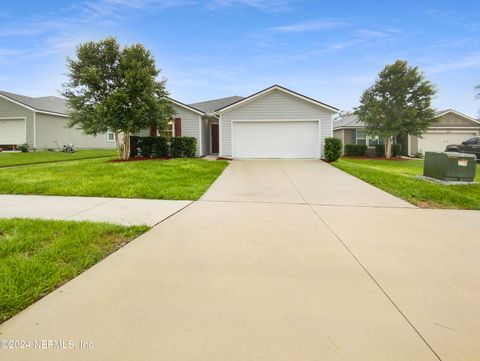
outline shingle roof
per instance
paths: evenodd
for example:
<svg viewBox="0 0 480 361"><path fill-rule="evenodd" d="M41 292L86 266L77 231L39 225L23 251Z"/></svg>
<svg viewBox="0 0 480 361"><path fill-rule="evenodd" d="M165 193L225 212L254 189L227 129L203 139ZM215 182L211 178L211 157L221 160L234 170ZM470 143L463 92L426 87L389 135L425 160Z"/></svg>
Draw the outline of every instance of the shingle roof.
<svg viewBox="0 0 480 361"><path fill-rule="evenodd" d="M188 105L196 109L198 109L208 114L212 114L218 109L225 107L234 103L244 98L245 97L237 96L230 96L232 97L227 97L201 102L194 103Z"/></svg>
<svg viewBox="0 0 480 361"><path fill-rule="evenodd" d="M0 94L15 101L23 104L29 107L39 111L43 111L57 113L64 115L68 114L68 108L65 100L66 99L54 96L34 97L30 97L8 92L4 91L0 91Z"/></svg>
<svg viewBox="0 0 480 361"><path fill-rule="evenodd" d="M349 127L353 128L364 127L364 123L360 121L357 115L353 114L352 114L338 120L333 123L333 128L341 128L339 127L345 128L349 128Z"/></svg>
<svg viewBox="0 0 480 361"><path fill-rule="evenodd" d="M364 127L364 122L360 121L357 115L352 114L333 122L333 129L344 128L360 128ZM479 120L474 119L467 116L452 109L446 109L440 110L435 111L435 118L449 112L454 112L467 118L475 122L479 122Z"/></svg>

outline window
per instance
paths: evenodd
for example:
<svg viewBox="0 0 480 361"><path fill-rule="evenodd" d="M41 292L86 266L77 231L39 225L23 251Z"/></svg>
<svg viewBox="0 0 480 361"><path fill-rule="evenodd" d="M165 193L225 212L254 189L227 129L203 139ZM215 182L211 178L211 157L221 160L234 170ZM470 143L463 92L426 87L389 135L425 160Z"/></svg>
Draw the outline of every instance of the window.
<svg viewBox="0 0 480 361"><path fill-rule="evenodd" d="M369 147L374 147L379 144L383 144L383 138L381 138L378 136L374 136L372 137L367 137L368 139L368 143Z"/></svg>
<svg viewBox="0 0 480 361"><path fill-rule="evenodd" d="M173 136L173 121L168 121L164 129L160 129L158 130L158 134L159 136L167 139L167 141L171 141L171 139Z"/></svg>
<svg viewBox="0 0 480 361"><path fill-rule="evenodd" d="M479 144L479 138L472 138L466 141L467 146L468 145L475 145Z"/></svg>
<svg viewBox="0 0 480 361"><path fill-rule="evenodd" d="M366 136L366 132L362 130L358 130L357 128L356 133L356 144L360 145L364 145L368 143L366 143L367 138Z"/></svg>
<svg viewBox="0 0 480 361"><path fill-rule="evenodd" d="M107 134L107 141L111 142L115 141L115 136L113 131L108 131Z"/></svg>
<svg viewBox="0 0 480 361"><path fill-rule="evenodd" d="M357 129L356 132L356 144L359 145L368 145L368 147L374 147L378 144L383 144L383 139L378 136L369 136L367 135L365 130L361 130Z"/></svg>

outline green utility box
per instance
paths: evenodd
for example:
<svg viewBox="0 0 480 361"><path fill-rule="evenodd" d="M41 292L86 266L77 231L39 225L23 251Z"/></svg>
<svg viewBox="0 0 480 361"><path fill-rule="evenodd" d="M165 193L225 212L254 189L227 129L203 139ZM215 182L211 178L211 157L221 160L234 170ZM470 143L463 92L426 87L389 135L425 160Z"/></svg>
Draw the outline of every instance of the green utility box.
<svg viewBox="0 0 480 361"><path fill-rule="evenodd" d="M469 154L454 152L444 152L440 153L436 152L425 152L424 171L423 176L446 181L454 181L473 182L476 174L476 156L473 154Z"/></svg>

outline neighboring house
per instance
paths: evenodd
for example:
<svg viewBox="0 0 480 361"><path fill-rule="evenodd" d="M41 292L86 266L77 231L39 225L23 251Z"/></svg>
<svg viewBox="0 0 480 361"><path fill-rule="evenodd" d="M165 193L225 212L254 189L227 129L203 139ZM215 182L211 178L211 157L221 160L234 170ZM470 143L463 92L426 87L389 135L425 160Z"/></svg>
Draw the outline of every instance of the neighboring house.
<svg viewBox="0 0 480 361"><path fill-rule="evenodd" d="M436 123L429 127L425 133L420 137L405 135L401 135L395 140L402 145L402 153L405 155L415 156L419 153L423 154L427 151L444 151L448 144L458 144L472 137L480 135L480 121L452 109L449 109L435 112ZM383 143L383 139L376 137L371 137L366 134L364 124L360 121L356 115L349 115L333 123L333 133L334 137L341 139L344 144L367 144L371 153L376 144Z"/></svg>
<svg viewBox="0 0 480 361"><path fill-rule="evenodd" d="M53 96L39 97L34 98L7 92L0 90L0 148L8 148L20 144L27 143L33 148L40 149L57 148L69 143L74 144L76 148L114 148L115 144L112 133L95 136L85 135L81 129L67 127L68 114L65 99Z"/></svg>
<svg viewBox="0 0 480 361"><path fill-rule="evenodd" d="M332 116L338 109L280 86L275 85L244 98L237 96L219 99L186 105L172 100L177 116L173 132L177 136L192 136L197 138L197 155L215 154L227 158L312 158L317 159L323 156L324 138L332 136Z"/></svg>
<svg viewBox="0 0 480 361"><path fill-rule="evenodd" d="M247 97L234 96L187 105L176 100L170 99L175 112L175 118L172 125L173 136L191 136L197 139L196 156L215 154L227 158L310 158L317 159L323 157L324 138L332 136L332 116L338 109L280 86L275 85ZM113 134L102 134L95 137L86 135L79 129L67 128L67 110L64 99L56 97L31 98L0 91L0 146L27 143L36 148L56 148L55 141L61 146L68 143L73 143L79 148L109 148L115 146ZM152 128L141 131L140 135L146 136L159 134L153 126Z"/></svg>

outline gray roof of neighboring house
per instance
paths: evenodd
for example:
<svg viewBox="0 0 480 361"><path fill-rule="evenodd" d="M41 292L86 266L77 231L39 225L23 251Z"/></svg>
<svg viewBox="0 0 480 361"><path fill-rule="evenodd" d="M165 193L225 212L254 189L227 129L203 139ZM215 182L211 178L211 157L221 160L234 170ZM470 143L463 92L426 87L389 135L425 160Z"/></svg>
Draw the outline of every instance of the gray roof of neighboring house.
<svg viewBox="0 0 480 361"><path fill-rule="evenodd" d="M357 115L353 114L352 114L335 121L334 121L333 125L333 129L344 128L360 128L364 127L364 123L360 121ZM435 116L438 116L451 111L455 112L453 109L446 109L442 110L439 110L435 111ZM457 112L456 113L460 114L468 118L471 118L467 116ZM476 120L472 118L473 121L478 121Z"/></svg>
<svg viewBox="0 0 480 361"><path fill-rule="evenodd" d="M43 111L57 113L65 115L68 113L68 108L66 102L64 98L54 96L34 97L30 97L8 92L4 91L0 91L2 95L17 102L21 103L29 107L39 111Z"/></svg>
<svg viewBox="0 0 480 361"><path fill-rule="evenodd" d="M350 114L350 115L344 117L338 120L334 121L333 125L333 129L338 128L353 128L364 127L364 123L359 120L358 116L354 114Z"/></svg>
<svg viewBox="0 0 480 361"><path fill-rule="evenodd" d="M234 103L240 100L244 99L244 97L238 96L230 96L232 97L227 97L201 102L193 103L188 105L194 108L202 111L208 114L212 114L218 109L225 107Z"/></svg>

